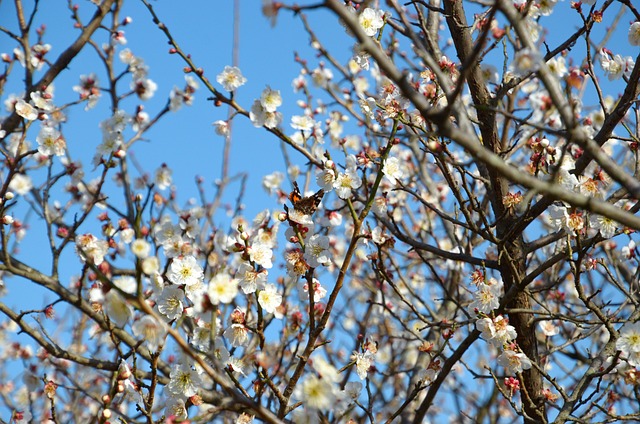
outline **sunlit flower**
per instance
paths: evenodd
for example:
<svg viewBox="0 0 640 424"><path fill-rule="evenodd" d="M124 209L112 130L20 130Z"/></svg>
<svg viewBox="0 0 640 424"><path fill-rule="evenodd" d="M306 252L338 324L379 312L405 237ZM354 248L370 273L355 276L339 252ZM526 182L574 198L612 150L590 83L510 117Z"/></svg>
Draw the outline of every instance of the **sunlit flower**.
<svg viewBox="0 0 640 424"><path fill-rule="evenodd" d="M260 305L266 312L270 313L274 313L276 309L282 302L282 295L278 293L275 285L271 284L266 284L265 288L259 292L258 297L258 301Z"/></svg>
<svg viewBox="0 0 640 424"><path fill-rule="evenodd" d="M246 83L247 79L242 75L240 69L236 67L229 66L225 66L224 70L219 74L217 75L216 80L219 84L221 84L226 91L232 92Z"/></svg>
<svg viewBox="0 0 640 424"><path fill-rule="evenodd" d="M557 56L559 57L552 58L547 61L547 65L551 71L559 78L564 77L568 72L565 63L565 59L561 56Z"/></svg>
<svg viewBox="0 0 640 424"><path fill-rule="evenodd" d="M367 8L358 16L359 23L361 27L367 36L374 36L377 32L384 24L384 14L383 10Z"/></svg>
<svg viewBox="0 0 640 424"><path fill-rule="evenodd" d="M373 363L373 355L370 351L366 351L362 353L354 352L351 357L351 361L355 361L356 367L356 371L360 379L363 380L367 377L368 372L371 367Z"/></svg>
<svg viewBox="0 0 640 424"><path fill-rule="evenodd" d="M262 288L266 284L268 273L266 269L262 270L258 272L250 265L245 262L241 262L235 276L239 281L240 286L243 292L246 294L254 293L257 289Z"/></svg>
<svg viewBox="0 0 640 424"><path fill-rule="evenodd" d="M640 366L640 322L636 322L634 323L627 323L621 328L619 337L616 341L616 349L622 352L623 355L627 360L630 365L635 367Z"/></svg>
<svg viewBox="0 0 640 424"><path fill-rule="evenodd" d="M309 266L315 268L321 265L326 265L330 263L329 244L329 237L318 234L314 234L309 238L305 247L304 259L306 260Z"/></svg>
<svg viewBox="0 0 640 424"><path fill-rule="evenodd" d="M505 349L498 357L498 363L505 368L507 374L514 374L519 373L532 367L532 363L531 362L524 353L519 352L509 349Z"/></svg>
<svg viewBox="0 0 640 424"><path fill-rule="evenodd" d="M600 55L600 60L601 66L607 75L609 80L612 81L621 78L624 73L626 69L627 63L626 59L619 54L613 55L606 51L601 50Z"/></svg>
<svg viewBox="0 0 640 424"><path fill-rule="evenodd" d="M211 303L215 305L222 303L227 304L233 301L238 292L238 281L229 277L226 273L219 273L212 278L209 283L207 292Z"/></svg>
<svg viewBox="0 0 640 424"><path fill-rule="evenodd" d="M314 302L319 302L327 295L327 290L322 286L318 280L314 278L312 282L314 297ZM303 286L303 289L300 295L301 300L308 301L309 297L308 293L309 289L309 285L306 281Z"/></svg>
<svg viewBox="0 0 640 424"><path fill-rule="evenodd" d="M230 126L228 122L226 121L220 120L216 120L218 121L213 122L214 130L217 135L223 136L225 137L229 135L230 131Z"/></svg>
<svg viewBox="0 0 640 424"><path fill-rule="evenodd" d="M401 168L399 159L396 157L390 157L385 160L382 169L383 173L394 186L398 180L399 180L403 177L403 173Z"/></svg>
<svg viewBox="0 0 640 424"><path fill-rule="evenodd" d="M150 79L146 78L142 78L131 81L131 88L138 96L142 100L148 100L152 98L155 93L157 89L157 84Z"/></svg>
<svg viewBox="0 0 640 424"><path fill-rule="evenodd" d="M302 131L308 134L313 129L316 124L315 120L309 116L305 115L296 115L291 117L291 127L297 130Z"/></svg>
<svg viewBox="0 0 640 424"><path fill-rule="evenodd" d="M108 243L106 241L98 239L90 233L77 236L75 240L77 253L83 262L88 258L92 261L95 266L100 265L103 261L109 247Z"/></svg>
<svg viewBox="0 0 640 424"><path fill-rule="evenodd" d="M556 335L559 334L559 328L553 323L554 322L549 320L539 321L539 327L541 330L547 337L551 337Z"/></svg>
<svg viewBox="0 0 640 424"><path fill-rule="evenodd" d="M261 243L255 243L248 248L248 252L251 260L257 264L267 269L272 268L273 264L272 263L273 251L271 247L265 244Z"/></svg>
<svg viewBox="0 0 640 424"><path fill-rule="evenodd" d="M490 286L483 283L478 285L478 290L474 294L475 300L470 305L471 309L482 313L489 314L499 306L500 292L495 286Z"/></svg>
<svg viewBox="0 0 640 424"><path fill-rule="evenodd" d="M190 285L197 284L203 277L203 271L202 269L193 256L187 256L180 258L174 258L172 262L169 270L167 273L167 278L173 283L177 285Z"/></svg>
<svg viewBox="0 0 640 424"><path fill-rule="evenodd" d="M333 188L336 190L336 194L342 199L347 199L351 197L352 190L357 189L363 184L357 173L357 163L354 155L349 155L346 159L346 167L345 172L339 174L333 184Z"/></svg>
<svg viewBox="0 0 640 424"><path fill-rule="evenodd" d="M9 184L9 188L14 192L19 195L23 196L29 193L33 187L32 181L30 177L23 174L18 173L13 175Z"/></svg>
<svg viewBox="0 0 640 424"><path fill-rule="evenodd" d="M36 139L39 146L38 151L42 154L48 156L54 155L57 156L61 156L65 154L66 143L60 132L54 128L45 125L41 129Z"/></svg>
<svg viewBox="0 0 640 424"><path fill-rule="evenodd" d="M302 401L307 408L314 410L328 410L332 408L335 402L336 398L335 388L331 381L314 375L310 375L300 384L296 388L296 397Z"/></svg>
<svg viewBox="0 0 640 424"><path fill-rule="evenodd" d="M112 281L113 285L124 292L128 294L135 294L137 289L137 283L136 279L132 276L121 276L115 277Z"/></svg>
<svg viewBox="0 0 640 424"><path fill-rule="evenodd" d="M366 98L362 95L360 95L360 99L358 102L359 105L363 114L372 120L375 119L376 103L375 99L372 97L366 97Z"/></svg>
<svg viewBox="0 0 640 424"><path fill-rule="evenodd" d="M275 128L281 123L282 119L282 114L279 112L270 112L265 109L260 101L261 100L255 100L251 108L250 113L250 119L255 127L259 127L264 126L267 128Z"/></svg>
<svg viewBox="0 0 640 424"><path fill-rule="evenodd" d="M151 248L150 244L146 240L142 239L136 239L132 241L130 246L132 253L137 257L141 259L147 258L150 252Z"/></svg>
<svg viewBox="0 0 640 424"><path fill-rule="evenodd" d="M172 183L172 170L165 164L161 165L156 171L155 176L155 181L156 187L161 190L164 190L170 187Z"/></svg>
<svg viewBox="0 0 640 424"><path fill-rule="evenodd" d="M260 103L266 112L275 112L278 107L282 105L282 98L279 90L274 90L267 86L263 91L260 98Z"/></svg>
<svg viewBox="0 0 640 424"><path fill-rule="evenodd" d="M612 238L615 234L617 230L617 225L615 221L610 218L600 215L594 214L590 214L589 219L589 223L591 227L595 230L599 231L602 237L606 239Z"/></svg>
<svg viewBox="0 0 640 424"><path fill-rule="evenodd" d="M487 317L481 318L476 322L476 326L482 333L483 339L497 347L501 347L510 340L515 340L517 336L515 328L508 324L508 320L500 314L494 319Z"/></svg>
<svg viewBox="0 0 640 424"><path fill-rule="evenodd" d="M14 108L17 114L28 121L32 121L38 118L38 113L36 109L30 104L26 102L22 99L19 99L15 105Z"/></svg>

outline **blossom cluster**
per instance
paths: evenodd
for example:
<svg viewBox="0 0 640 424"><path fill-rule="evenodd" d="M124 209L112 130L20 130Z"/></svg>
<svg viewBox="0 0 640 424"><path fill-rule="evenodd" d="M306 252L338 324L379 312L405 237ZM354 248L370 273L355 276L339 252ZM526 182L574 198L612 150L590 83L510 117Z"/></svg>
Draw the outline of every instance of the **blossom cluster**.
<svg viewBox="0 0 640 424"><path fill-rule="evenodd" d="M472 277L476 290L474 294L475 300L469 305L479 316L476 322L476 328L482 332L483 339L495 347L501 352L497 359L499 364L504 367L508 374L516 374L531 368L531 360L520 350L515 342L517 335L515 328L509 324L508 319L501 314L495 315L494 310L498 308L503 290L503 283L493 278L486 279L482 271L476 270Z"/></svg>

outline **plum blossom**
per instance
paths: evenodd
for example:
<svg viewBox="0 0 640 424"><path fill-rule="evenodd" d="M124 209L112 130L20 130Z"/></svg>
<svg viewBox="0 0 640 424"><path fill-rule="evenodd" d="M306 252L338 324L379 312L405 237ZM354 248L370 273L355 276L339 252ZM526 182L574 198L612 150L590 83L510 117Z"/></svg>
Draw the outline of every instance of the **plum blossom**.
<svg viewBox="0 0 640 424"><path fill-rule="evenodd" d="M44 92L37 91L30 93L31 102L35 107L45 112L49 112L54 111L55 107L52 101L52 93L48 90Z"/></svg>
<svg viewBox="0 0 640 424"><path fill-rule="evenodd" d="M474 294L475 300L470 304L470 308L484 314L489 314L499 306L499 300L502 293L503 283L491 278L487 283L478 283L477 290Z"/></svg>
<svg viewBox="0 0 640 424"><path fill-rule="evenodd" d="M213 123L214 130L216 134L224 137L228 136L230 133L230 126L228 122L222 120L218 120L214 122Z"/></svg>
<svg viewBox="0 0 640 424"><path fill-rule="evenodd" d="M133 254L137 257L141 259L148 257L150 252L151 246L146 240L142 239L135 239L131 244L130 248Z"/></svg>
<svg viewBox="0 0 640 424"><path fill-rule="evenodd" d="M227 304L232 302L238 292L238 281L229 277L226 273L219 273L210 280L207 291L210 302L215 305L222 303Z"/></svg>
<svg viewBox="0 0 640 424"><path fill-rule="evenodd" d="M33 187L32 179L28 176L23 174L18 173L14 174L9 184L9 188L14 192L19 195L23 196L29 193Z"/></svg>
<svg viewBox="0 0 640 424"><path fill-rule="evenodd" d="M600 232L600 234L603 238L608 239L612 238L615 234L617 230L617 226L615 221L610 218L600 215L595 214L591 214L589 218L589 223L591 228Z"/></svg>
<svg viewBox="0 0 640 424"><path fill-rule="evenodd" d="M156 187L161 190L164 190L170 187L173 181L172 178L172 170L166 164L162 164L156 171L155 176L155 181Z"/></svg>
<svg viewBox="0 0 640 424"><path fill-rule="evenodd" d="M314 297L314 302L319 302L327 295L327 290L322 286L318 280L314 278L312 282ZM308 290L309 292L309 284L305 283L303 286L303 290L300 294L301 300L306 301L309 299Z"/></svg>
<svg viewBox="0 0 640 424"><path fill-rule="evenodd" d="M155 275L159 272L160 264L159 260L157 256L152 256L142 259L141 266L143 273L149 276Z"/></svg>
<svg viewBox="0 0 640 424"><path fill-rule="evenodd" d="M262 181L262 185L265 190L270 194L272 194L278 190L284 180L284 174L280 172L273 172L273 173L265 176Z"/></svg>
<svg viewBox="0 0 640 424"><path fill-rule="evenodd" d="M132 324L132 331L135 337L139 340L143 340L146 347L151 351L155 351L164 343L164 339L166 332L164 325L153 317L149 315L144 315L143 317Z"/></svg>
<svg viewBox="0 0 640 424"><path fill-rule="evenodd" d="M267 86L263 91L260 98L260 103L264 110L264 111L272 113L275 112L278 107L282 105L282 98L279 90L274 90Z"/></svg>
<svg viewBox="0 0 640 424"><path fill-rule="evenodd" d="M173 365L170 375L170 381L166 389L172 394L179 397L190 397L196 395L202 383L199 374L193 369L191 365L184 363Z"/></svg>
<svg viewBox="0 0 640 424"><path fill-rule="evenodd" d="M558 326L553 323L553 321L547 320L539 322L539 326L541 330L547 337L551 337L556 335L559 334L559 330Z"/></svg>
<svg viewBox="0 0 640 424"><path fill-rule="evenodd" d="M516 339L517 335L515 328L508 324L508 319L499 314L496 318L485 317L480 319L476 322L476 326L482 333L483 339L496 347L501 347L509 341Z"/></svg>
<svg viewBox="0 0 640 424"><path fill-rule="evenodd" d="M568 72L566 66L564 57L559 56L550 59L547 61L547 65L552 72L559 78L564 77Z"/></svg>
<svg viewBox="0 0 640 424"><path fill-rule="evenodd" d="M234 347L244 346L248 342L249 338L249 329L243 324L238 323L234 323L224 331L224 337L228 340L230 344Z"/></svg>
<svg viewBox="0 0 640 424"><path fill-rule="evenodd" d="M248 252L251 260L262 267L267 269L272 268L273 265L272 260L273 256L273 252L272 248L268 245L263 243L255 243L248 248Z"/></svg>
<svg viewBox="0 0 640 424"><path fill-rule="evenodd" d="M525 354L511 349L505 349L498 357L498 363L506 369L507 374L515 374L531 368L532 364Z"/></svg>
<svg viewBox="0 0 640 424"><path fill-rule="evenodd" d="M316 181L319 187L321 188L326 192L333 190L333 185L336 180L336 171L331 167L334 166L332 161L326 161L324 169L317 171L316 176Z"/></svg>
<svg viewBox="0 0 640 424"><path fill-rule="evenodd" d="M173 283L177 285L187 285L187 286L196 284L203 279L203 271L202 269L193 256L185 256L183 257L174 258L167 274L167 278Z"/></svg>
<svg viewBox="0 0 640 424"><path fill-rule="evenodd" d="M291 117L291 127L295 129L303 132L307 137L313 129L316 124L315 120L311 117L306 115L296 115Z"/></svg>
<svg viewBox="0 0 640 424"><path fill-rule="evenodd" d="M185 404L184 400L178 397L168 396L167 399L164 411L166 418L172 417L179 422L187 419L188 415ZM169 419L166 420L169 422Z"/></svg>
<svg viewBox="0 0 640 424"><path fill-rule="evenodd" d="M282 295L279 294L275 285L271 284L266 284L265 288L259 292L258 297L258 301L260 305L266 312L271 313L275 313L276 309L282 302Z"/></svg>
<svg viewBox="0 0 640 424"><path fill-rule="evenodd" d="M318 67L312 71L311 77L314 86L323 88L327 88L330 82L333 78L333 72L329 68L323 67Z"/></svg>
<svg viewBox="0 0 640 424"><path fill-rule="evenodd" d="M243 76L239 68L230 66L225 66L224 70L219 74L217 75L216 80L219 84L221 84L226 91L232 92L246 83L247 79Z"/></svg>
<svg viewBox="0 0 640 424"><path fill-rule="evenodd" d="M330 263L329 246L329 237L318 234L313 234L308 240L305 249L304 258L310 267L315 268L321 265L326 265Z"/></svg>
<svg viewBox="0 0 640 424"><path fill-rule="evenodd" d="M354 361L356 366L356 371L360 379L363 380L367 378L367 374L373 363L374 357L373 353L369 350L362 353L354 352L351 357L352 361Z"/></svg>
<svg viewBox="0 0 640 424"><path fill-rule="evenodd" d="M238 280L243 293L250 294L261 288L266 284L268 273L266 269L257 272L252 266L245 262L241 262L235 276Z"/></svg>
<svg viewBox="0 0 640 424"><path fill-rule="evenodd" d="M189 212L188 216L182 216L180 220L179 225L181 230L184 235L191 239L195 239L200 232L200 227L198 223L198 217L197 215Z"/></svg>
<svg viewBox="0 0 640 424"><path fill-rule="evenodd" d="M376 100L372 97L365 97L362 95L360 95L360 99L358 102L359 105L363 114L372 120L376 118L374 114L376 110Z"/></svg>
<svg viewBox="0 0 640 424"><path fill-rule="evenodd" d="M94 265L98 266L102 263L109 247L108 243L104 240L101 240L89 233L77 236L75 240L76 248L77 253L82 261L85 262L87 258L92 261Z"/></svg>
<svg viewBox="0 0 640 424"><path fill-rule="evenodd" d="M628 34L628 40L630 45L635 46L640 46L640 21L635 21L637 22L632 23L629 29Z"/></svg>
<svg viewBox="0 0 640 424"><path fill-rule="evenodd" d="M542 57L538 51L527 48L523 48L517 52L509 68L511 72L518 76L524 76L530 73L535 72L539 69L542 63Z"/></svg>
<svg viewBox="0 0 640 424"><path fill-rule="evenodd" d="M564 229L570 232L569 223L569 214L566 207L563 205L554 204L549 207L548 212L548 217L552 226L555 230L560 230Z"/></svg>
<svg viewBox="0 0 640 424"><path fill-rule="evenodd" d="M98 79L95 73L92 73L87 75L80 75L80 84L73 87L73 91L77 92L81 100L88 100L85 110L89 110L95 106L101 95Z"/></svg>
<svg viewBox="0 0 640 424"><path fill-rule="evenodd" d="M621 328L619 337L616 341L616 349L622 352L622 354L630 365L635 367L640 366L640 322L628 323Z"/></svg>
<svg viewBox="0 0 640 424"><path fill-rule="evenodd" d="M382 170L383 173L392 184L395 185L397 184L397 180L400 180L403 176L403 172L401 168L399 159L396 157L388 157L384 162Z"/></svg>
<svg viewBox="0 0 640 424"><path fill-rule="evenodd" d="M267 128L275 128L281 123L282 119L282 114L279 112L270 112L265 109L262 104L260 100L255 100L251 108L250 113L250 119L254 126L257 127L265 126Z"/></svg>
<svg viewBox="0 0 640 424"><path fill-rule="evenodd" d="M359 15L358 20L361 27L367 36L374 36L378 31L384 24L384 11L377 9L366 8L363 12Z"/></svg>
<svg viewBox="0 0 640 424"><path fill-rule="evenodd" d="M133 309L121 295L115 290L110 290L105 296L105 301L104 305L105 311L110 320L118 327L123 328L133 316Z"/></svg>
<svg viewBox="0 0 640 424"><path fill-rule="evenodd" d="M306 408L313 410L328 410L332 408L336 400L336 386L330 381L325 378L321 378L315 375L310 375L300 384L296 388L295 394L297 398L304 402Z"/></svg>
<svg viewBox="0 0 640 424"><path fill-rule="evenodd" d="M35 107L21 99L19 99L14 106L14 109L17 114L28 121L32 121L38 118L38 112Z"/></svg>
<svg viewBox="0 0 640 424"><path fill-rule="evenodd" d="M346 159L346 168L344 173L340 173L334 182L332 187L336 190L336 194L342 199L347 199L351 197L351 193L353 189L357 189L363 184L357 173L357 162L354 155L349 155Z"/></svg>
<svg viewBox="0 0 640 424"><path fill-rule="evenodd" d="M115 277L112 281L113 285L124 292L128 294L135 294L137 289L137 284L136 279L132 276L121 276L119 277Z"/></svg>
<svg viewBox="0 0 640 424"><path fill-rule="evenodd" d="M624 57L618 54L614 55L611 51L603 48L600 52L600 60L601 66L610 81L616 80L622 78L623 75L628 77L635 64L633 60L630 56Z"/></svg>
<svg viewBox="0 0 640 424"><path fill-rule="evenodd" d="M131 88L141 100L145 101L151 99L155 93L157 89L157 84L150 79L146 78L142 78L131 81Z"/></svg>
<svg viewBox="0 0 640 424"><path fill-rule="evenodd" d="M177 286L171 285L164 288L157 301L157 304L159 312L170 320L174 320L179 318L182 316L184 308L183 304L184 296L184 292Z"/></svg>

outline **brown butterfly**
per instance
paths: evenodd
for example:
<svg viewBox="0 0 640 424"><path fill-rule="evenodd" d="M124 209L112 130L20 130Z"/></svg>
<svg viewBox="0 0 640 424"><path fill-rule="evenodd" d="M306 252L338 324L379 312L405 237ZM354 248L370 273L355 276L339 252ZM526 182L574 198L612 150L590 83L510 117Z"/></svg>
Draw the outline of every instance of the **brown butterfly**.
<svg viewBox="0 0 640 424"><path fill-rule="evenodd" d="M288 196L295 210L305 215L311 215L315 213L324 195L324 190L322 189L318 190L315 194L307 197L303 197L298 186L297 182L293 182L294 189Z"/></svg>

